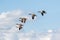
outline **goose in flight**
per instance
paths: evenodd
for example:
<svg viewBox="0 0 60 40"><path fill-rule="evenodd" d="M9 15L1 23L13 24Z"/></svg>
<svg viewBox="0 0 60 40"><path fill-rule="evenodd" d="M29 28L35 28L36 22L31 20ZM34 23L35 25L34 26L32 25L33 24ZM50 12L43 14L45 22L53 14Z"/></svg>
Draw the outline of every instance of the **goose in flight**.
<svg viewBox="0 0 60 40"><path fill-rule="evenodd" d="M45 13L46 15L46 11L42 10L43 11L39 11L37 12L41 13L41 14L43 17Z"/></svg>
<svg viewBox="0 0 60 40"><path fill-rule="evenodd" d="M28 15L32 15L32 19L34 19L36 15L37 14L31 14L31 13Z"/></svg>
<svg viewBox="0 0 60 40"><path fill-rule="evenodd" d="M18 27L20 31L23 27L22 26L24 25L20 24L15 24L17 25L17 29Z"/></svg>
<svg viewBox="0 0 60 40"><path fill-rule="evenodd" d="M28 18L19 18L20 20L18 21L22 21L20 22L25 23L27 19Z"/></svg>

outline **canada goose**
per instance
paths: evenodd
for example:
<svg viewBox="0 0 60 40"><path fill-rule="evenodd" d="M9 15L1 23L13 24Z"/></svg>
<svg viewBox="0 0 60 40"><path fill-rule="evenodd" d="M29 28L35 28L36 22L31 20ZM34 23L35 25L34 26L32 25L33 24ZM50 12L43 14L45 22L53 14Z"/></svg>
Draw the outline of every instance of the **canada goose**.
<svg viewBox="0 0 60 40"><path fill-rule="evenodd" d="M34 19L36 15L34 14L30 14L28 15L32 15L32 19Z"/></svg>
<svg viewBox="0 0 60 40"><path fill-rule="evenodd" d="M20 20L18 21L22 21L20 22L25 23L27 19L28 18L19 18Z"/></svg>
<svg viewBox="0 0 60 40"><path fill-rule="evenodd" d="M41 13L41 14L43 17L45 13L46 15L46 11L42 10L43 11L39 11L37 12Z"/></svg>
<svg viewBox="0 0 60 40"><path fill-rule="evenodd" d="M20 24L15 24L19 26L17 26L19 29L20 31L23 27L22 26L24 25Z"/></svg>

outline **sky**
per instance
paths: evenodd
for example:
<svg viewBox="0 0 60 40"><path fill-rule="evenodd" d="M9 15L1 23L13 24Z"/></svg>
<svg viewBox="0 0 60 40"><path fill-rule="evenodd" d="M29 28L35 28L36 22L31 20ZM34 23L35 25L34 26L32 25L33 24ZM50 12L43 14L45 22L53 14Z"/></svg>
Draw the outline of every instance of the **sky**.
<svg viewBox="0 0 60 40"><path fill-rule="evenodd" d="M60 31L59 29L60 29L60 20L59 17L60 17L60 0L0 0L0 35L2 33L3 37L5 38L4 35L7 37L8 37L7 35L9 35L9 39L4 39L4 40L9 40L9 39L11 40L12 39L12 40L15 40L12 38L10 39L11 36L10 35L8 32L11 32L11 35L13 35L14 38L15 38L14 36L17 36L18 33L22 32L22 33L28 33L29 34L28 32L32 31L33 30L35 32L36 35L40 35L36 33L47 33L48 30L50 30L51 31L52 30L53 32L52 32L52 35L53 35L52 37L54 36L57 36L53 38L53 40L57 40L60 39L58 38L60 36L60 34L58 34ZM27 19L26 23L25 24L23 24L23 27L22 30L19 31L18 28L16 26L17 23L22 23L19 20L20 17L26 17ZM30 15L28 15L29 13L35 13L38 16L35 18L35 20L32 20ZM38 11L45 10L47 13L43 17L40 13L38 13ZM45 39L45 37L46 35L42 34L44 36L44 38L41 39L38 39L41 38L40 36L39 37L37 37L38 40L44 40L45 39L45 40L52 40L52 39ZM23 38L25 38L25 37L22 37L22 39L20 39L20 40L25 40ZM19 40L19 37L18 36L16 40ZM48 35L50 35L50 34L47 34L47 37L48 37ZM7 32L7 33L4 33L4 32ZM28 37L31 38L31 36ZM26 40L29 40L29 39L26 39ZM26 34L24 34L25 36ZM3 39L0 39L3 40ZM50 36L49 37L50 38ZM49 33L49 32L48 32ZM55 32L56 32L56 33ZM33 34L33 33L32 33ZM55 34L54 33L55 33ZM54 34L54 35L53 35ZM33 35L32 36L33 36ZM59 36L58 35L59 35ZM56 39L55 39L56 38ZM32 40L32 39L31 40Z"/></svg>

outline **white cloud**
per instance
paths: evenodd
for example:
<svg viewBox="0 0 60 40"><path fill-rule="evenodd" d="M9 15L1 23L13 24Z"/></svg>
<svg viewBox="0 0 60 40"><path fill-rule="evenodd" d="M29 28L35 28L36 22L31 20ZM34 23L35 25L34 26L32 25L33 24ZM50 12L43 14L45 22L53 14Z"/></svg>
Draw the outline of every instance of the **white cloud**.
<svg viewBox="0 0 60 40"><path fill-rule="evenodd" d="M0 39L3 40L3 39L6 40L60 40L59 36L60 38L60 34L57 32L53 33L55 32L49 33L50 32L46 33L48 32L44 33L38 33L34 31L23 33L25 32L18 32L20 31L16 32L11 31L13 32L6 31L8 32L0 32L1 36L0 34Z"/></svg>
<svg viewBox="0 0 60 40"><path fill-rule="evenodd" d="M22 11L20 10L16 10L12 11L2 12L0 15L0 30L7 29L11 28L12 27L16 24L17 19L19 18L22 13Z"/></svg>
<svg viewBox="0 0 60 40"><path fill-rule="evenodd" d="M48 30L49 33L50 31L50 33L54 31L52 30Z"/></svg>
<svg viewBox="0 0 60 40"><path fill-rule="evenodd" d="M52 40L60 40L60 29L57 30L56 29L53 33L53 35L51 39Z"/></svg>

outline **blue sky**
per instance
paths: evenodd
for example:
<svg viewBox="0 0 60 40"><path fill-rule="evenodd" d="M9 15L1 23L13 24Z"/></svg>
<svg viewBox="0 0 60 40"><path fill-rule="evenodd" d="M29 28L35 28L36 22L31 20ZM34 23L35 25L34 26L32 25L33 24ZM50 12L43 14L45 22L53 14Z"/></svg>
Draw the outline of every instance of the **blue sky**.
<svg viewBox="0 0 60 40"><path fill-rule="evenodd" d="M25 22L27 23L23 25L25 25L24 28L25 31L33 29L37 31L46 31L50 29L55 30L59 28L60 28L60 24L59 26L60 21L59 16L60 18L60 0L0 0L0 13L3 12L15 10L20 10L24 11L26 15L30 12L34 12L37 16L37 19L33 21L36 21L34 22L30 21L32 22L29 21ZM37 11L42 10L40 9L46 10L47 14L46 15L42 17ZM28 28L28 26L29 26L29 27Z"/></svg>
<svg viewBox="0 0 60 40"><path fill-rule="evenodd" d="M0 0L0 40L38 40L36 39L41 40L60 40L60 0ZM16 26L17 23L21 23L19 20L20 17L26 17L27 19L26 23L24 24L22 25L24 25L22 29L22 30L19 31L17 27ZM31 12L32 12L36 14L37 16L35 20L32 20L30 15L27 15ZM46 14L43 16L42 17L40 13L38 13L39 9L40 11L43 10L44 10L48 13Z"/></svg>

